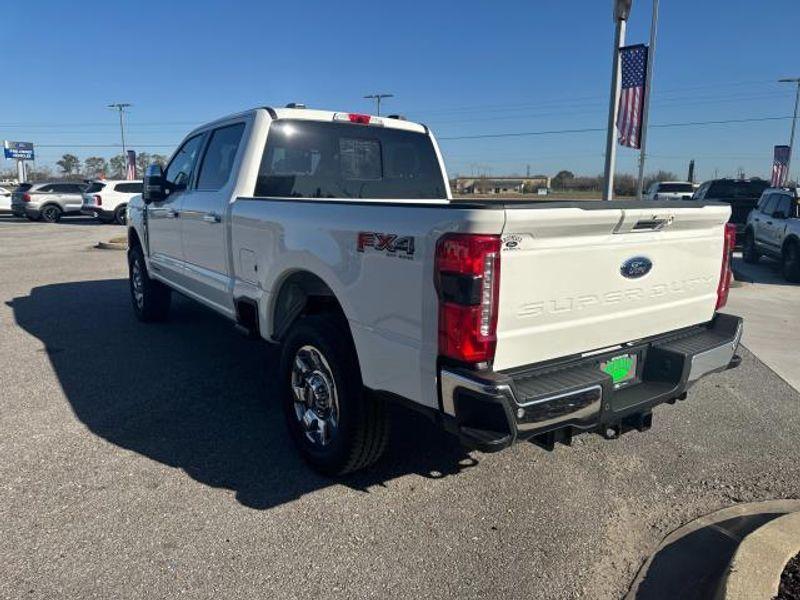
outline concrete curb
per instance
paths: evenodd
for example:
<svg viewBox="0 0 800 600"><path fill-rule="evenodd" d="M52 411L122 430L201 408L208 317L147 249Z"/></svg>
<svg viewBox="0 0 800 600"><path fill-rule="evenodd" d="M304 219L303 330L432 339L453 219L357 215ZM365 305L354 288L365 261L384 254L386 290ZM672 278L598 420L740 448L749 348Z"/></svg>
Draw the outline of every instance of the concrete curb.
<svg viewBox="0 0 800 600"><path fill-rule="evenodd" d="M737 600L772 599L778 594L781 575L788 561L800 551L800 512L794 512L775 519L764 525L745 537L732 559L726 576L721 583L718 599Z"/></svg>
<svg viewBox="0 0 800 600"><path fill-rule="evenodd" d="M784 499L734 505L700 517L680 527L668 534L641 567L624 598L628 600L709 600L719 594L724 587L730 571L731 562L743 540L751 533L771 522L790 514L800 513L800 499ZM747 600L758 600L759 596L750 595ZM785 560L778 572L779 578L785 564ZM765 600L771 600L772 596L764 596Z"/></svg>

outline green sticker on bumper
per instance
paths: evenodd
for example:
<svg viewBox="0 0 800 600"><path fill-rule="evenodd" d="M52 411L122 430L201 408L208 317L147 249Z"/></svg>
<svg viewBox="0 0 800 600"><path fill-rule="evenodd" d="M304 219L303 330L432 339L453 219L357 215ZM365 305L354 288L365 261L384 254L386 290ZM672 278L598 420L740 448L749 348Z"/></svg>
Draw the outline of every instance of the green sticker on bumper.
<svg viewBox="0 0 800 600"><path fill-rule="evenodd" d="M636 373L636 355L627 354L615 357L601 364L601 370L610 375L614 384L620 383L632 379Z"/></svg>

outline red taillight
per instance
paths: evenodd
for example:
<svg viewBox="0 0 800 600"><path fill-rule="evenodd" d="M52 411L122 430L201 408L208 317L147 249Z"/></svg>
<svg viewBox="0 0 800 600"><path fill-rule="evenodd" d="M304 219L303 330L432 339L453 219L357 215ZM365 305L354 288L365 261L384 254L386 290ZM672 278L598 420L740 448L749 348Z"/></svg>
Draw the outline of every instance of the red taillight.
<svg viewBox="0 0 800 600"><path fill-rule="evenodd" d="M95 195L93 196L94 200L94 204L97 206L102 206L102 199L100 195Z"/></svg>
<svg viewBox="0 0 800 600"><path fill-rule="evenodd" d="M721 271L717 292L717 298L716 309L718 310L726 305L728 297L731 282L733 275L731 269L731 258L735 246L736 234L736 228L734 224L726 223L724 235L724 242Z"/></svg>
<svg viewBox="0 0 800 600"><path fill-rule="evenodd" d="M29 193L25 192L22 196L22 200L25 202L30 202L31 200L31 196Z"/></svg>
<svg viewBox="0 0 800 600"><path fill-rule="evenodd" d="M351 123L366 124L370 124L370 115L351 113L347 115Z"/></svg>
<svg viewBox="0 0 800 600"><path fill-rule="evenodd" d="M383 126L383 120L379 117L373 117L367 114L351 113L335 113L333 117L333 121L348 122L356 124L373 125Z"/></svg>
<svg viewBox="0 0 800 600"><path fill-rule="evenodd" d="M468 363L490 362L495 354L500 268L500 237L495 235L459 234L446 234L437 243L435 269L436 285L439 296L439 314L438 335L439 353L444 356Z"/></svg>

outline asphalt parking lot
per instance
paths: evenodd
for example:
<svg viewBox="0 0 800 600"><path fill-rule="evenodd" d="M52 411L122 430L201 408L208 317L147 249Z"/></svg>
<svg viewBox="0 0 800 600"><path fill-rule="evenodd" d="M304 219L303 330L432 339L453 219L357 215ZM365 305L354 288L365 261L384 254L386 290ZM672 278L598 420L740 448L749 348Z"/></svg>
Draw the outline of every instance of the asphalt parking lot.
<svg viewBox="0 0 800 600"><path fill-rule="evenodd" d="M497 454L464 453L454 441L419 417L397 408L387 457L372 469L337 483L308 471L289 444L271 378L275 355L265 344L245 340L224 320L188 301L178 299L170 322L149 327L136 322L129 306L124 252L92 250L93 244L123 230L75 219L52 225L0 218L0 590L0 598L280 598L618 598L624 595L641 565L666 534L694 518L740 502L800 497L800 394L746 350L741 368L703 380L684 402L656 409L652 430L609 441L587 434L549 454L527 442Z"/></svg>

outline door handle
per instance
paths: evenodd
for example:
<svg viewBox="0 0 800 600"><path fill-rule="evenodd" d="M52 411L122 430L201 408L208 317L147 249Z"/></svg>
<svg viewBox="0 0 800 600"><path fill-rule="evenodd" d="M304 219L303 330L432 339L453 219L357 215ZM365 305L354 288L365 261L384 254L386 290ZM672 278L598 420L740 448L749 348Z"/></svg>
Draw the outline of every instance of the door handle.
<svg viewBox="0 0 800 600"><path fill-rule="evenodd" d="M221 216L215 213L207 213L203 215L203 221L209 223L219 223L221 220Z"/></svg>

